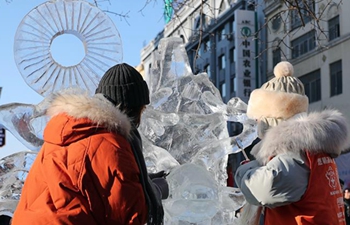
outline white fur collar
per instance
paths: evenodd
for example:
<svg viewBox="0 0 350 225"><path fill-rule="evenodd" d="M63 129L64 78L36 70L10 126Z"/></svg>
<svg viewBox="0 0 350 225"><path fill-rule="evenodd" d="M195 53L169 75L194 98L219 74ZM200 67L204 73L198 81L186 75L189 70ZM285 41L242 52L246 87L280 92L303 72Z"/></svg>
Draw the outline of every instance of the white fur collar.
<svg viewBox="0 0 350 225"><path fill-rule="evenodd" d="M79 89L67 89L54 94L47 99L49 105L47 110L47 114L50 118L59 114L64 113L75 118L88 118L97 124L102 124L109 130L114 130L120 132L123 136L128 137L130 134L131 124L126 114L123 113L111 103L101 94L97 94L91 97L89 94Z"/></svg>
<svg viewBox="0 0 350 225"><path fill-rule="evenodd" d="M343 151L350 147L349 128L348 122L342 114L335 110L325 110L321 112L315 112L307 114L303 113L282 122L278 125L269 129L261 142L253 148L252 153L261 164L266 164L271 156L283 153L292 152L306 151L314 153L327 153L334 157L338 156Z"/></svg>

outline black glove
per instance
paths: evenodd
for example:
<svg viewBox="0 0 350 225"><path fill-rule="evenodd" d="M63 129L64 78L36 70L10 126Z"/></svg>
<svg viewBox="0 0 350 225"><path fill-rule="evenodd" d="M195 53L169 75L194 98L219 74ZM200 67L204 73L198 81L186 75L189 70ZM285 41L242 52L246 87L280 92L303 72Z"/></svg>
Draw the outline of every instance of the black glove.
<svg viewBox="0 0 350 225"><path fill-rule="evenodd" d="M152 181L155 186L158 190L161 197L161 199L165 199L168 198L169 194L169 187L167 182L165 178L163 177L155 177L157 178L153 178Z"/></svg>
<svg viewBox="0 0 350 225"><path fill-rule="evenodd" d="M149 177L152 181L152 182L158 191L161 198L161 199L165 199L168 198L169 194L169 187L167 182L165 178L168 174L164 171L161 171L156 173L151 173L150 172Z"/></svg>
<svg viewBox="0 0 350 225"><path fill-rule="evenodd" d="M168 174L167 175L163 169L162 171L155 173L149 173L149 176L151 180L155 178L165 178Z"/></svg>

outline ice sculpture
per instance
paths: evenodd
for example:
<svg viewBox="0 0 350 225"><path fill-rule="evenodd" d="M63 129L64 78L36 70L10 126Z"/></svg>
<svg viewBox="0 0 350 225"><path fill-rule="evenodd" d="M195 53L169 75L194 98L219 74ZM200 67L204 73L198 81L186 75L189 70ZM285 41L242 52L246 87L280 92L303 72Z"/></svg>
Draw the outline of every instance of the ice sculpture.
<svg viewBox="0 0 350 225"><path fill-rule="evenodd" d="M37 153L27 151L29 152L20 152L6 157L0 160L0 215L5 215L12 216L17 204L20 197L21 191L24 181L33 162L35 158Z"/></svg>
<svg viewBox="0 0 350 225"><path fill-rule="evenodd" d="M247 105L238 98L233 98L226 105L222 100L218 91L205 73L193 75L190 69L187 56L181 39L173 38L168 38L160 41L159 49L155 56L153 65L157 65L150 75L148 81L151 92L151 103L144 112L142 122L139 129L144 142L144 153L148 170L152 172L163 170L170 172L168 179L170 187L170 196L164 203L166 215L165 224L177 225L184 224L210 225L219 224L236 224L235 211L241 207L245 201L243 196L237 188L226 187L226 167L228 154L237 152L251 144L256 137L255 122L248 119L245 114ZM0 107L1 123L29 148L37 150L42 140L42 131L46 122L45 111L47 107L46 103L49 97L38 105L18 104L9 104ZM0 166L7 168L10 164L13 172L0 174L0 179L4 181L0 189L0 193L8 193L1 196L2 200L0 207L13 212L18 192L22 186L25 176L20 175L29 168L34 156L29 157L28 153L21 152L2 159ZM227 121L241 122L244 127L243 132L235 137L229 137L227 129ZM22 163L11 164L12 160L18 160ZM11 185L16 182L16 189Z"/></svg>
<svg viewBox="0 0 350 225"><path fill-rule="evenodd" d="M190 68L185 48L180 38L167 38L160 41L152 63L153 69L147 78L151 94L151 102L143 115L142 122L139 128L145 144L144 151L147 165L153 165L147 168L153 172L161 170L171 171L167 179L170 186L170 197L164 201L166 216L165 224L177 225L184 224L209 225L224 224L233 224L237 222L234 214L244 203L244 198L237 188L226 187L226 170L228 154L238 152L250 145L257 136L255 122L248 119L245 113L248 106L238 98L232 98L227 104L223 103L220 93L210 81L206 73L193 75ZM227 121L242 122L243 130L241 134L235 137L230 137L227 130ZM155 157L155 151L162 155L166 158Z"/></svg>
<svg viewBox="0 0 350 225"><path fill-rule="evenodd" d="M20 103L13 103L2 105L0 105L0 125L8 130L24 145L29 149L34 151L38 151L40 149L43 142L43 130L47 122L47 118L45 115L45 111L47 107L47 102L48 98L45 98L42 102L37 105L28 104Z"/></svg>
<svg viewBox="0 0 350 225"><path fill-rule="evenodd" d="M90 93L94 93L96 87L99 80L106 70L117 63L122 61L122 48L121 39L117 30L114 24L107 15L98 8L85 1L77 0L53 0L44 3L38 6L28 13L23 19L18 28L15 36L14 51L16 65L27 84L39 94L45 96L64 87L77 86L87 89ZM66 34L71 34L80 39L84 46L85 50L85 56L80 63L72 66L63 66L53 58L50 50L52 42L59 36Z"/></svg>

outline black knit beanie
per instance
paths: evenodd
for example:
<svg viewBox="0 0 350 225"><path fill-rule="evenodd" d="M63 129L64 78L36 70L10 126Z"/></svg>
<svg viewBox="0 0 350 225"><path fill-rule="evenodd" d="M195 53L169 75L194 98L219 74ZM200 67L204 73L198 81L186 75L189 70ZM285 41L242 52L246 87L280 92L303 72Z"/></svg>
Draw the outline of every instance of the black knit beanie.
<svg viewBox="0 0 350 225"><path fill-rule="evenodd" d="M121 105L128 108L137 107L149 104L149 90L147 84L139 72L131 66L125 63L121 63L123 64L118 64L110 68L104 75L101 79L95 93L101 93L110 101L116 106Z"/></svg>

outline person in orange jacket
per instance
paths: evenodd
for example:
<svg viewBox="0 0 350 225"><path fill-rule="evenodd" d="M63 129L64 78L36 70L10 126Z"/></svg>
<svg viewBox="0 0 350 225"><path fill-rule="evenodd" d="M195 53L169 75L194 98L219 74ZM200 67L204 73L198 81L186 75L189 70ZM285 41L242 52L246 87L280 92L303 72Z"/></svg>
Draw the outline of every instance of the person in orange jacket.
<svg viewBox="0 0 350 225"><path fill-rule="evenodd" d="M51 98L47 113L50 118L44 131L44 143L36 158L25 181L20 199L12 220L12 225L81 225L141 225L146 223L152 225L162 225L164 213L161 200L168 196L168 187L163 172L153 176L154 183L148 175L142 152L142 141L137 129L140 122L142 112L149 103L149 92L147 84L136 70L127 64L123 63L114 66L107 71L100 81L95 95L91 96L81 91L71 89L55 93Z"/></svg>

